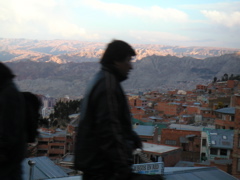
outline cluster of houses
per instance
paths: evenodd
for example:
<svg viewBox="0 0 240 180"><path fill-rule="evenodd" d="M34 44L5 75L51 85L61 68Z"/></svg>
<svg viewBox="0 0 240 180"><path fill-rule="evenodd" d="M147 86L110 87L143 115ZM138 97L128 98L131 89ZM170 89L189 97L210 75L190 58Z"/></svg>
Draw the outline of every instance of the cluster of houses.
<svg viewBox="0 0 240 180"><path fill-rule="evenodd" d="M128 101L132 116L132 123L134 131L139 135L143 143L143 150L142 154L136 153L134 160L135 164L150 162L163 162L165 168L170 167L194 167L205 168L214 167L235 177L240 179L240 82L236 80L229 80L222 82L214 82L207 85L197 85L195 89L191 91L176 90L166 93L162 93L155 91L141 93L137 95L127 94ZM52 127L39 129L40 135L36 142L29 145L29 157L48 157L57 165L69 170L73 167L74 149L75 136L79 120L80 114L73 114L70 116L71 120L66 129L53 129ZM72 169L71 173L76 172ZM48 105L50 103L44 102Z"/></svg>

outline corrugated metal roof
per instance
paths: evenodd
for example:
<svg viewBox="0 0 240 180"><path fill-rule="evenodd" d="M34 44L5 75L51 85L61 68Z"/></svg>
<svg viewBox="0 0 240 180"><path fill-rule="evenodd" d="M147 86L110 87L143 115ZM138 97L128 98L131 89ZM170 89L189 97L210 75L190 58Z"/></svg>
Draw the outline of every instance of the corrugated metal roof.
<svg viewBox="0 0 240 180"><path fill-rule="evenodd" d="M209 136L209 142L211 142L210 146L215 148L219 148L232 149L233 147L233 142L234 130L224 129L209 129L207 130L206 130Z"/></svg>
<svg viewBox="0 0 240 180"><path fill-rule="evenodd" d="M174 166L177 167L194 167L195 162L194 164L194 162L184 161L180 161Z"/></svg>
<svg viewBox="0 0 240 180"><path fill-rule="evenodd" d="M35 162L34 171L34 178L32 179L37 180L46 179L64 177L68 177L68 173L67 175L59 166L55 165L53 161L51 161L48 157L42 156L43 157L26 158L23 162L22 164L23 168L23 178L24 180L28 180L29 178L30 170L30 166L28 165L28 161L31 160Z"/></svg>
<svg viewBox="0 0 240 180"><path fill-rule="evenodd" d="M221 170L214 167L177 167L179 168L171 167L165 167L164 170L164 174L165 180L207 180L205 179L212 180L235 180L238 179L228 174Z"/></svg>
<svg viewBox="0 0 240 180"><path fill-rule="evenodd" d="M155 119L162 120L164 118L161 117L152 116L148 117L151 119Z"/></svg>
<svg viewBox="0 0 240 180"><path fill-rule="evenodd" d="M48 180L82 180L82 176L69 176L71 177L58 178L50 179L45 179Z"/></svg>
<svg viewBox="0 0 240 180"><path fill-rule="evenodd" d="M68 154L63 158L62 162L73 162L74 158L74 155L72 154Z"/></svg>
<svg viewBox="0 0 240 180"><path fill-rule="evenodd" d="M143 142L143 150L149 152L158 153L160 154L165 153L170 151L179 150L182 148L178 147L170 146L166 145L162 145L150 143Z"/></svg>
<svg viewBox="0 0 240 180"><path fill-rule="evenodd" d="M149 136L153 136L154 131L155 127L153 126L138 125L133 129L138 135Z"/></svg>
<svg viewBox="0 0 240 180"><path fill-rule="evenodd" d="M195 126L180 124L172 124L168 127L171 129L185 130L196 131L202 131L202 128L204 127L199 126Z"/></svg>
<svg viewBox="0 0 240 180"><path fill-rule="evenodd" d="M55 133L45 132L41 131L43 132L39 132L39 137L48 138L53 137L57 137L55 136L59 137L63 137L67 135L67 134L66 130L62 130L60 131L56 131Z"/></svg>
<svg viewBox="0 0 240 180"><path fill-rule="evenodd" d="M238 179L228 174L221 170L214 167L182 167L178 168L174 167L165 167L164 170L164 174L165 180L207 180L234 180ZM73 177L59 178L53 180L82 180L82 176L71 176ZM46 179L49 180L51 179Z"/></svg>
<svg viewBox="0 0 240 180"><path fill-rule="evenodd" d="M213 108L201 107L200 106L200 110L206 110L211 111L212 109Z"/></svg>
<svg viewBox="0 0 240 180"><path fill-rule="evenodd" d="M226 108L222 108L214 111L216 112L226 114L235 114L235 107L230 107Z"/></svg>
<svg viewBox="0 0 240 180"><path fill-rule="evenodd" d="M63 167L59 166L64 172L68 174L71 173L75 172L75 170L73 169ZM65 178L66 178L66 177L65 176Z"/></svg>

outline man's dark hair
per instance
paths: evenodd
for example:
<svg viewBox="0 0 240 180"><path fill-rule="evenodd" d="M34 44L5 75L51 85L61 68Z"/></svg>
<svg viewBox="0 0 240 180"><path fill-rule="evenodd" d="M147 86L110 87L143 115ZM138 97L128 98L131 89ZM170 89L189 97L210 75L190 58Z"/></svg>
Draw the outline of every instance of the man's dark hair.
<svg viewBox="0 0 240 180"><path fill-rule="evenodd" d="M102 64L111 64L115 61L121 62L122 61L128 56L135 56L136 54L134 50L130 45L123 41L119 40L114 40L110 43L109 43L104 53L100 62Z"/></svg>
<svg viewBox="0 0 240 180"><path fill-rule="evenodd" d="M15 76L9 68L4 64L0 62L0 81L3 81L9 79L13 79Z"/></svg>

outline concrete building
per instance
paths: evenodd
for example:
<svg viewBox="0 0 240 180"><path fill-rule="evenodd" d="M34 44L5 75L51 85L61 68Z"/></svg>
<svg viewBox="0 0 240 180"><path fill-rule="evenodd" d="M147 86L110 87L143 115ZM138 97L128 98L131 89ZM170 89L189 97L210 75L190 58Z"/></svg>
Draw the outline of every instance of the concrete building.
<svg viewBox="0 0 240 180"><path fill-rule="evenodd" d="M160 161L164 162L164 166L167 167L173 167L179 161L180 161L182 149L180 147L172 146L162 145L151 143L145 143L144 141L143 146L143 151L146 155L147 158L152 160L154 162L160 162ZM136 165L137 164L140 163L135 161Z"/></svg>
<svg viewBox="0 0 240 180"><path fill-rule="evenodd" d="M156 143L158 142L158 130L157 126L153 126L141 125L134 125L133 130L136 132L143 142L147 142Z"/></svg>
<svg viewBox="0 0 240 180"><path fill-rule="evenodd" d="M231 159L231 154L233 147L233 140L234 132L233 130L225 129L212 129L204 128L202 132L201 145L201 159L202 161L218 159Z"/></svg>

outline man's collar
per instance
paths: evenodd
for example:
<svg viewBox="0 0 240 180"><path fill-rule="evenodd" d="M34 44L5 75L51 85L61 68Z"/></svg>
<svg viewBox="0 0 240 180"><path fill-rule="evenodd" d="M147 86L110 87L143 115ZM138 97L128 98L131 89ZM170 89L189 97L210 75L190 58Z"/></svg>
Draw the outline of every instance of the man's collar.
<svg viewBox="0 0 240 180"><path fill-rule="evenodd" d="M113 74L119 82L121 82L127 79L127 77L122 75L123 74L120 74L119 70L112 64L106 64L102 65L102 70L107 71Z"/></svg>

